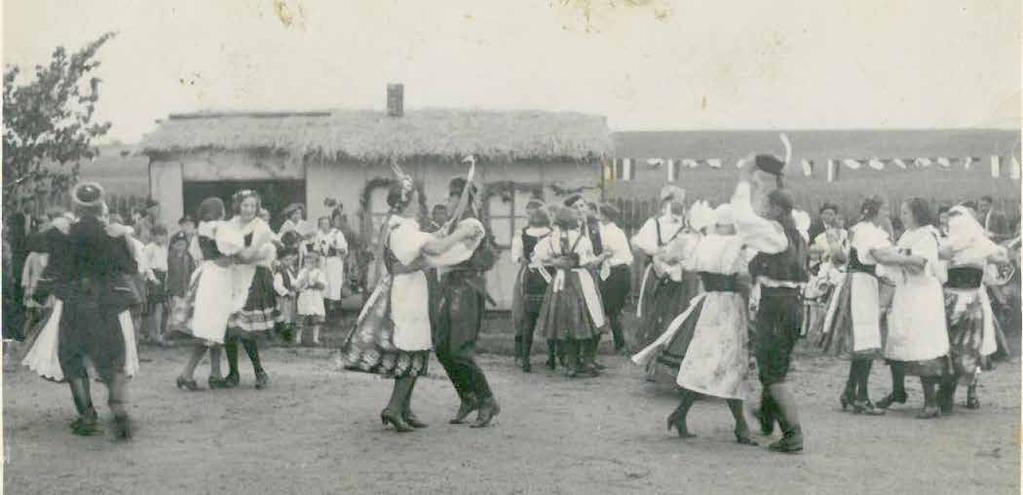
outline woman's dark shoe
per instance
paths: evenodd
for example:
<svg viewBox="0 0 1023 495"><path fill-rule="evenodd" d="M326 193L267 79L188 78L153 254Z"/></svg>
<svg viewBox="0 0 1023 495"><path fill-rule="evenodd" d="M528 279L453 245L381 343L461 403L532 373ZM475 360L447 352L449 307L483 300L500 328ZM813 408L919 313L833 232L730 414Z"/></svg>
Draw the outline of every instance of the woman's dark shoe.
<svg viewBox="0 0 1023 495"><path fill-rule="evenodd" d="M269 378L267 374L264 370L258 370L255 374L255 381L256 379L255 387L257 390L261 390L267 388L270 382Z"/></svg>
<svg viewBox="0 0 1023 495"><path fill-rule="evenodd" d="M747 427L746 429L738 429L734 431L737 443L741 445L756 446L760 445L756 441L751 438L750 432Z"/></svg>
<svg viewBox="0 0 1023 495"><path fill-rule="evenodd" d="M463 424L468 416L479 408L479 404L475 400L470 398L462 401L458 410L456 413L455 417L449 420L449 424Z"/></svg>
<svg viewBox="0 0 1023 495"><path fill-rule="evenodd" d="M401 416L386 409L381 412L380 416L381 420L384 425L390 424L394 427L395 431L400 433L413 431L413 428L402 419Z"/></svg>
<svg viewBox="0 0 1023 495"><path fill-rule="evenodd" d="M843 411L846 411L849 405L853 403L854 401L853 393L851 389L846 389L840 397L840 403Z"/></svg>
<svg viewBox="0 0 1023 495"><path fill-rule="evenodd" d="M552 357L547 360L545 364L548 369L552 371L556 369L556 362L555 358Z"/></svg>
<svg viewBox="0 0 1023 495"><path fill-rule="evenodd" d="M667 431L671 432L670 431L674 428L678 428L678 423L681 416L681 406L679 406L667 417L666 421Z"/></svg>
<svg viewBox="0 0 1023 495"><path fill-rule="evenodd" d="M406 411L402 416L405 422L410 426L414 428L425 428L429 425L419 420L412 411Z"/></svg>
<svg viewBox="0 0 1023 495"><path fill-rule="evenodd" d="M470 426L473 428L481 428L489 426L495 416L496 417L500 412L500 406L493 397L489 397L481 401L477 418L475 422Z"/></svg>
<svg viewBox="0 0 1023 495"><path fill-rule="evenodd" d="M115 440L128 440L132 438L132 430L129 418L126 413L119 415L115 415L113 423L114 429L114 436Z"/></svg>
<svg viewBox="0 0 1023 495"><path fill-rule="evenodd" d="M531 364L531 362L527 359L521 361L521 368L523 372L527 373L531 373L532 369Z"/></svg>
<svg viewBox="0 0 1023 495"><path fill-rule="evenodd" d="M874 416L885 415L885 410L883 409L876 408L874 403L868 400L863 401L857 401L853 402L853 413Z"/></svg>
<svg viewBox="0 0 1023 495"><path fill-rule="evenodd" d="M209 376L208 379L208 387L211 389L216 389L223 388L223 378L218 376Z"/></svg>
<svg viewBox="0 0 1023 495"><path fill-rule="evenodd" d="M184 378L179 376L176 380L176 385L178 389L186 390L191 391L195 391L199 390L197 383L194 379L188 380Z"/></svg>
<svg viewBox="0 0 1023 495"><path fill-rule="evenodd" d="M964 406L968 409L979 409L981 404L978 397L977 397L975 389L972 387L968 390L966 402Z"/></svg>
<svg viewBox="0 0 1023 495"><path fill-rule="evenodd" d="M921 412L915 417L918 419L929 419L936 418L940 417L940 409L936 406L925 406Z"/></svg>
<svg viewBox="0 0 1023 495"><path fill-rule="evenodd" d="M904 391L897 394L894 392L890 393L875 404L876 407L882 409L888 409L893 403L905 404L908 398L908 394Z"/></svg>

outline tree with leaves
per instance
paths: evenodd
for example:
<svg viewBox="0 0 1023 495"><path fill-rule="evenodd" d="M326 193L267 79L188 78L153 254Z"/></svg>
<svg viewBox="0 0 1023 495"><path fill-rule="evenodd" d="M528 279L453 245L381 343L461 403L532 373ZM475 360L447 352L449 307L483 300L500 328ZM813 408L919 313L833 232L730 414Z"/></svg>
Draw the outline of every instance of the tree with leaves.
<svg viewBox="0 0 1023 495"><path fill-rule="evenodd" d="M5 213L14 211L21 199L27 197L53 198L62 197L77 180L81 161L91 159L99 153L93 140L106 134L112 125L108 122L96 122L95 115L100 79L91 75L100 64L96 59L97 51L116 34L109 31L70 55L64 47L55 48L48 66L35 66L35 77L28 82L19 83L20 68L16 66L5 66L3 78L3 204Z"/></svg>

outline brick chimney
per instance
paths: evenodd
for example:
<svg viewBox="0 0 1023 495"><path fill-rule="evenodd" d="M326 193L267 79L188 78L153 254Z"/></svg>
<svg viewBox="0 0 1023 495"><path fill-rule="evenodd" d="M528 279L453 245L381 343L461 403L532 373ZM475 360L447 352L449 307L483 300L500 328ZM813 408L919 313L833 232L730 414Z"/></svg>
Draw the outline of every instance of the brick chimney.
<svg viewBox="0 0 1023 495"><path fill-rule="evenodd" d="M388 84L387 89L387 114L391 117L399 117L403 116L403 84L398 83L396 84Z"/></svg>

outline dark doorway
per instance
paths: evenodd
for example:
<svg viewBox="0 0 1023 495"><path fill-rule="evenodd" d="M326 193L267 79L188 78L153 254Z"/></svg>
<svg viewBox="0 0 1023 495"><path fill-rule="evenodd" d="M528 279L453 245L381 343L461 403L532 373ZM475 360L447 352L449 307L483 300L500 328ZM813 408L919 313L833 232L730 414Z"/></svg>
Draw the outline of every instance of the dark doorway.
<svg viewBox="0 0 1023 495"><path fill-rule="evenodd" d="M305 180L260 180L251 181L183 182L183 199L184 211L195 218L198 206L204 198L213 196L221 198L224 202L230 217L231 197L236 191L244 189L252 189L259 193L262 199L262 205L271 213L271 227L276 231L283 222L281 215L282 210L291 203L299 203L305 205Z"/></svg>

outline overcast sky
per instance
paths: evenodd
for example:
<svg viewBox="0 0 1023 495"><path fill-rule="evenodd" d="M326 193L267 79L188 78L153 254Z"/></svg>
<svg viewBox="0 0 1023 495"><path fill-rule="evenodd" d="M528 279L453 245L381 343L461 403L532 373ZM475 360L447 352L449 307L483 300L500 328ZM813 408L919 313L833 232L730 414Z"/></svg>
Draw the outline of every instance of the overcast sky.
<svg viewBox="0 0 1023 495"><path fill-rule="evenodd" d="M120 34L102 50L100 116L113 122L111 137L133 142L170 112L236 109L275 110L384 107L387 82L404 82L406 108L445 107L520 108L581 111L606 115L613 129L677 129L1019 127L1020 107L1020 2L1016 0L907 0L681 1L653 0L635 8L626 0L571 0L457 1L203 0L146 1L3 0L3 63L30 66L46 61L55 45L77 47L110 29ZM592 4L588 22L582 6Z"/></svg>

